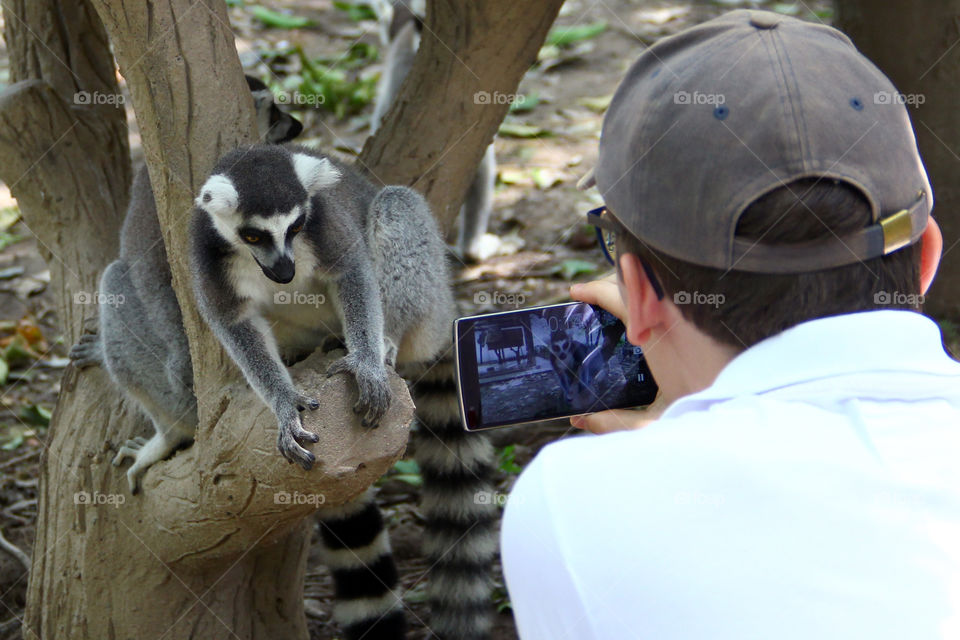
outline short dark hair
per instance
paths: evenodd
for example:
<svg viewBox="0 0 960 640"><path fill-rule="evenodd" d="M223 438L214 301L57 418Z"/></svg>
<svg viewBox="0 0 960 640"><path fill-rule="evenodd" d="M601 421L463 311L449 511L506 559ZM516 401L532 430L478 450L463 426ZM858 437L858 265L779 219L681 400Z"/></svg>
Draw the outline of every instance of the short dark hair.
<svg viewBox="0 0 960 640"><path fill-rule="evenodd" d="M652 268L668 297L688 303L678 305L684 317L706 334L724 344L745 348L803 322L823 317L876 309L920 309L920 249L917 243L888 255L827 270L798 274L761 274L738 271L724 271L679 260L654 249L628 233L617 237L617 252L635 254ZM842 236L871 224L870 204L860 191L847 183L827 179L803 178L774 189L750 204L741 215L736 230L737 237L760 240L766 244L788 244L834 235Z"/></svg>

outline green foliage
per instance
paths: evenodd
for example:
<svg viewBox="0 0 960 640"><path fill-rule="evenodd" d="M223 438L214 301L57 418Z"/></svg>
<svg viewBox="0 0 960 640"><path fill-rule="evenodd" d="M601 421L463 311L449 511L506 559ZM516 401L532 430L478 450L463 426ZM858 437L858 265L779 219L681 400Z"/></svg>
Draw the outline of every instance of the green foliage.
<svg viewBox="0 0 960 640"><path fill-rule="evenodd" d="M267 27L281 29L297 29L312 26L313 22L309 19L304 17L291 15L277 12L260 5L251 5L249 9L254 18L258 20Z"/></svg>
<svg viewBox="0 0 960 640"><path fill-rule="evenodd" d="M26 364L31 362L35 359L37 354L34 353L26 339L21 334L16 334L11 338L6 346L0 350L0 359L6 362L9 366L13 367Z"/></svg>
<svg viewBox="0 0 960 640"><path fill-rule="evenodd" d="M286 65L292 62L299 70L285 77L281 84L273 82L271 87L276 94L279 90L278 102L289 108L317 108L333 113L336 117L342 119L360 112L375 99L378 76L374 74L363 74L362 71L378 58L378 49L369 43L356 42L342 55L335 58L321 58L311 59L298 44L282 50L261 52L261 56L271 66Z"/></svg>
<svg viewBox="0 0 960 640"><path fill-rule="evenodd" d="M510 105L509 111L512 113L522 113L531 111L540 103L539 94L535 93L527 95L523 95L520 99L513 102Z"/></svg>
<svg viewBox="0 0 960 640"><path fill-rule="evenodd" d="M364 2L351 2L335 0L332 5L337 9L345 12L350 19L356 22L367 20L377 20L377 14L369 4Z"/></svg>
<svg viewBox="0 0 960 640"><path fill-rule="evenodd" d="M498 134L505 137L530 139L548 136L550 132L538 126L521 124L517 123L504 122L500 126Z"/></svg>
<svg viewBox="0 0 960 640"><path fill-rule="evenodd" d="M509 599L509 595L505 587L497 585L492 592L492 599L496 607L497 614L512 610L512 605Z"/></svg>
<svg viewBox="0 0 960 640"><path fill-rule="evenodd" d="M564 279L570 281L581 275L592 274L598 271L598 267L594 263L581 260L572 259L564 261L553 269L554 274L559 275Z"/></svg>
<svg viewBox="0 0 960 640"><path fill-rule="evenodd" d="M554 27L548 34L545 43L550 46L561 47L570 46L576 43L596 37L606 29L607 23L603 21L567 27Z"/></svg>
<svg viewBox="0 0 960 640"><path fill-rule="evenodd" d="M498 467L503 473L515 475L521 472L522 468L515 461L515 451L516 445L512 444L504 447L498 452Z"/></svg>
<svg viewBox="0 0 960 640"><path fill-rule="evenodd" d="M389 477L396 480L402 481L414 486L422 486L423 481L418 464L414 459L404 459L396 462L392 468Z"/></svg>
<svg viewBox="0 0 960 640"><path fill-rule="evenodd" d="M51 410L34 404L21 407L18 416L24 423L44 427L48 427L51 417Z"/></svg>
<svg viewBox="0 0 960 640"><path fill-rule="evenodd" d="M950 320L941 319L937 321L943 336L943 341L947 348L954 358L960 359L960 325Z"/></svg>
<svg viewBox="0 0 960 640"><path fill-rule="evenodd" d="M26 236L17 235L10 232L10 228L20 220L21 216L17 207L7 207L0 210L0 250L24 239Z"/></svg>

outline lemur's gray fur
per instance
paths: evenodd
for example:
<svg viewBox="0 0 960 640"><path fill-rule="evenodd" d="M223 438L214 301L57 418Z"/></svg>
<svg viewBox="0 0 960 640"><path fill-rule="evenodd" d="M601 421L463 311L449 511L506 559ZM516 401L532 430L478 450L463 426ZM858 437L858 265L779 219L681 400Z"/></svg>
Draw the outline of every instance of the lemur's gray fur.
<svg viewBox="0 0 960 640"><path fill-rule="evenodd" d="M253 146L232 151L221 159L196 198L190 233L194 288L199 310L249 382L278 419L278 447L284 456L309 470L315 458L303 445L317 438L303 427L299 412L319 404L293 385L286 366L343 334L348 354L332 365L327 373L349 372L358 385L358 399L353 411L363 414L362 424L375 426L391 402L385 365L392 364L411 382L419 426L416 449L423 476L424 547L431 569L428 597L434 615L431 625L438 637L453 640L482 640L489 630L489 572L496 546L496 507L476 496L490 491L492 449L485 438L463 432L457 409L451 353L451 328L455 313L444 243L425 199L410 188L388 186L379 190L345 164L304 147ZM402 638L403 615L396 589L396 573L383 520L370 494L348 505L320 513L325 559L333 574L339 596L334 614L349 639Z"/></svg>
<svg viewBox="0 0 960 640"><path fill-rule="evenodd" d="M319 347L327 336L344 335L348 354L331 366L329 374L347 372L356 380L359 395L354 410L362 415L362 425L375 428L390 404L386 362L432 359L451 328L453 305L442 246L433 216L421 195L406 187L387 187L378 191L348 166L305 148L257 146L239 149L223 157L199 193L191 226L191 255L199 310L253 387L278 418L278 447L284 456L309 470L315 457L300 444L317 438L302 428L299 410L318 407L317 401L295 389L284 363L298 360Z"/></svg>
<svg viewBox="0 0 960 640"><path fill-rule="evenodd" d="M192 440L197 422L196 402L192 386L192 367L178 303L171 284L171 275L159 224L154 197L146 167L142 165L135 173L128 208L121 231L119 258L107 266L99 282L99 328L97 334L84 334L69 355L79 369L102 364L115 384L139 405L152 421L155 431L153 438L135 437L121 446L113 461L119 467L127 457L135 460L127 472L131 492L138 493L145 470ZM248 76L247 81L253 95L261 137L273 143L290 139L302 130L302 125L279 108L261 92L268 90L262 82Z"/></svg>
<svg viewBox="0 0 960 640"><path fill-rule="evenodd" d="M382 76L378 89L371 122L371 135L376 132L396 96L403 81L410 71L419 45L424 3L387 0L378 0L374 5L381 24L381 39L386 50ZM461 210L457 247L463 257L472 261L479 261L490 257L497 249L496 243L491 243L492 237L486 235L492 210L494 189L497 171L494 145L490 144L486 150L467 193Z"/></svg>
<svg viewBox="0 0 960 640"><path fill-rule="evenodd" d="M294 388L284 364L297 359L333 337L343 336L349 353L329 370L350 372L360 388L356 406L367 425L375 425L389 405L385 365L392 362L410 385L417 411L415 454L423 476L424 553L430 570L427 593L434 636L444 640L485 640L491 623L489 575L497 545L497 509L490 499L493 450L484 435L465 433L460 422L451 345L451 322L456 313L446 265L446 249L425 200L403 186L377 189L345 165L308 149L257 145L229 153L218 164L198 195L191 223L191 254L198 307L254 389L278 417L280 450L307 468L314 457L300 445L315 439L300 423L299 409L317 406L316 401ZM134 439L122 448L115 461L135 457L128 477L135 492L146 469L192 437L196 419L189 355L146 172L141 170L134 185L120 257L104 273L102 293L124 293L124 305L101 308L101 341L86 335L71 353L78 367L104 362L117 384L149 412L158 433L149 441ZM405 625L396 572L382 515L369 492L349 504L320 512L319 521L325 562L333 573L337 594L333 613L348 640L402 639Z"/></svg>

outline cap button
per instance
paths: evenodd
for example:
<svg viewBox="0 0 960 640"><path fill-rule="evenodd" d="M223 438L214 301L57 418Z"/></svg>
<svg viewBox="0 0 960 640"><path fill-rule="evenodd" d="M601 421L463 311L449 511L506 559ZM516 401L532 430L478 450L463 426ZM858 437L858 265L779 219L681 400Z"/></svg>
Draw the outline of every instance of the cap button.
<svg viewBox="0 0 960 640"><path fill-rule="evenodd" d="M773 12L759 11L751 12L751 15L749 23L753 26L759 29L773 29L780 23L782 18L779 14Z"/></svg>

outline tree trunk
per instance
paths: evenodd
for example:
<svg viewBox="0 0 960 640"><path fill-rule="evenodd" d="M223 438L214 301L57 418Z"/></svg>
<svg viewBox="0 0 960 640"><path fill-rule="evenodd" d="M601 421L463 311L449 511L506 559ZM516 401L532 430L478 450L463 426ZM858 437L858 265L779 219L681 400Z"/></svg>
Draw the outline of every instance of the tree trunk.
<svg viewBox="0 0 960 640"><path fill-rule="evenodd" d="M533 63L564 0L486 0L471 2L457 2L450 0L428 0L426 21L422 33L420 47L413 66L376 135L367 140L357 164L368 173L369 178L385 184L400 184L414 187L425 195L445 232L449 234L478 164L509 108L504 98L514 94L524 74Z"/></svg>
<svg viewBox="0 0 960 640"><path fill-rule="evenodd" d="M394 404L375 433L349 422L352 389L343 375L327 380L319 372L329 363L318 356L300 363L292 373L300 386L326 401L321 409L305 417L305 426L322 436L316 447L319 468L309 473L286 463L276 451L276 419L240 378L194 310L187 277L185 220L194 192L220 154L248 139L253 130L252 108L222 4L135 3L100 6L133 96L159 207L159 214L190 341L202 422L194 446L149 471L142 496L130 497L124 475L109 464L119 444L150 429L120 398L102 370L67 370L42 461L37 531L23 632L24 638L130 638L155 628L177 638L307 637L301 590L311 531L306 519L319 505L336 506L356 496L387 470L403 451L413 407L402 380L393 376ZM84 316L96 315L96 304L76 304L73 294L94 292L100 271L117 253L118 228L125 209L130 173L124 110L97 102L117 103L118 90L104 26L88 3L35 0L4 5L14 84L0 96L0 172L17 197L26 221L49 253L68 340L76 340ZM79 90L92 98L74 100Z"/></svg>
<svg viewBox="0 0 960 640"><path fill-rule="evenodd" d="M960 0L937 0L920 4L905 0L874 2L867 0L836 0L837 26L849 35L859 49L888 75L901 93L923 103L909 108L923 159L931 180L935 198L934 215L943 231L944 252L938 275L926 299L925 309L935 316L960 322L960 182L956 179L960 171L960 35Z"/></svg>
<svg viewBox="0 0 960 640"><path fill-rule="evenodd" d="M56 307L66 339L72 343L78 338L84 319L96 316L97 306L87 301L96 289L98 275L116 253L118 232L126 206L131 175L125 110L121 104L78 104L83 96L118 96L119 92L106 33L92 8L85 2L12 0L3 3L6 41L10 56L12 85L0 93L0 178L10 187L50 269ZM74 304L74 293L89 293Z"/></svg>
<svg viewBox="0 0 960 640"><path fill-rule="evenodd" d="M150 629L171 638L307 638L301 590L311 530L305 520L320 503L333 507L359 494L403 454L412 407L403 381L393 376L394 401L380 428L372 432L357 426L350 408L353 387L344 376L324 379L325 358L316 354L293 368L296 384L325 402L319 411L305 415L305 427L321 435L315 469L308 473L285 462L275 449L275 418L245 383L195 310L188 279L186 223L193 196L220 154L253 138L254 118L222 0L168 0L143 3L136 0L13 0L3 5L14 81L0 98L0 177L10 185L27 221L47 250L68 341L77 340L83 320L96 316L96 305L74 303L74 293L95 291L100 271L115 255L131 175L123 110L110 105L118 95L107 33L132 96L192 357L200 421L194 445L148 471L141 496L129 496L125 477L108 463L121 442L149 431L146 421L121 400L103 370L67 370L42 461L37 534L23 630L24 638L132 638ZM463 8L453 3L431 2L424 41L414 68L380 134L368 144L361 161L371 174L389 183L413 184L426 193L448 227L481 156L508 107L474 100L475 92L511 94L534 57L562 1L517 3L493 0ZM91 95L88 106L74 104L78 90Z"/></svg>

